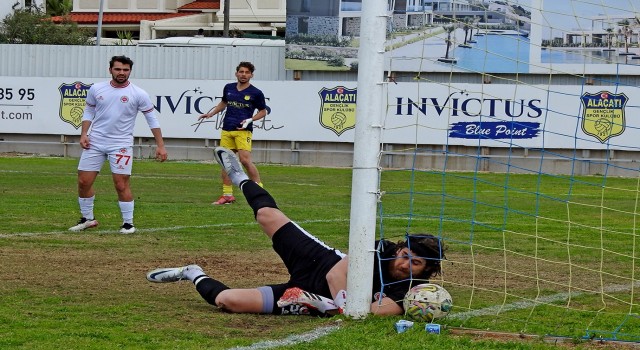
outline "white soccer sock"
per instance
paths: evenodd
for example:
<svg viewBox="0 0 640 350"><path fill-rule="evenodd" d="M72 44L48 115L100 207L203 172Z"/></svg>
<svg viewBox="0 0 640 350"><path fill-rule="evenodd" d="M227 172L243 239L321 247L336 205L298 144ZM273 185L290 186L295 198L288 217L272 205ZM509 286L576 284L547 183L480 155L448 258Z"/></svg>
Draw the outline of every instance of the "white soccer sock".
<svg viewBox="0 0 640 350"><path fill-rule="evenodd" d="M135 201L125 202L119 201L119 205L122 215L123 223L128 223L133 224L134 202Z"/></svg>
<svg viewBox="0 0 640 350"><path fill-rule="evenodd" d="M94 206L95 194L94 196L86 198L84 198L78 197L78 200L81 213L82 217L86 218L87 219L94 219L94 211L93 213Z"/></svg>
<svg viewBox="0 0 640 350"><path fill-rule="evenodd" d="M190 281L196 283L195 279L201 276L203 277L207 277L203 270L195 268L188 268L190 269L185 269L183 273L183 276Z"/></svg>
<svg viewBox="0 0 640 350"><path fill-rule="evenodd" d="M239 187L242 182L249 179L248 175L246 173L242 172L233 172L229 174L229 179L230 179L232 183Z"/></svg>
<svg viewBox="0 0 640 350"><path fill-rule="evenodd" d="M346 304L347 292L344 290L339 290L334 300L335 304L338 308L343 309L344 309Z"/></svg>

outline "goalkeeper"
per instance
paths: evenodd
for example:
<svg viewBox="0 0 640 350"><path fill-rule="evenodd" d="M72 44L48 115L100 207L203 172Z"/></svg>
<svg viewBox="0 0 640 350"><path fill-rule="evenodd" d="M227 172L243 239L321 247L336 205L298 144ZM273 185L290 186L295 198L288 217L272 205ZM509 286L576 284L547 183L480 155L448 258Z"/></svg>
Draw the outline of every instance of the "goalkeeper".
<svg viewBox="0 0 640 350"><path fill-rule="evenodd" d="M198 265L157 269L147 273L147 279L152 282L175 282L183 279L191 281L204 300L228 312L241 313L330 315L341 313L345 306L348 258L345 254L326 245L292 221L279 210L273 197L264 189L249 179L233 152L223 147L217 147L214 152L215 157L234 184L240 188L254 212L256 220L268 237L272 239L273 247L283 261L290 275L288 283L264 286L252 289L233 289L206 274ZM444 258L443 247L439 239L431 235L412 235L405 241L395 243L385 240L375 242L378 253L375 258L371 313L381 315L398 315L403 313L402 301L411 284L411 279L427 279L441 273L440 261ZM381 289L383 281L386 285Z"/></svg>

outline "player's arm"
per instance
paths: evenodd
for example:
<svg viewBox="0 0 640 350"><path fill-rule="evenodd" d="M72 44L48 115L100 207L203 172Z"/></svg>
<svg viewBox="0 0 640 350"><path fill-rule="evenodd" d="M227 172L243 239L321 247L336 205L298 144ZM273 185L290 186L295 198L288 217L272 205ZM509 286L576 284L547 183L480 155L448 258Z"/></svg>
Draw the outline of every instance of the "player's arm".
<svg viewBox="0 0 640 350"><path fill-rule="evenodd" d="M87 120L83 120L81 126L81 133L79 142L80 146L84 149L88 149L90 147L90 143L88 135L88 131L92 123L91 121Z"/></svg>
<svg viewBox="0 0 640 350"><path fill-rule="evenodd" d="M271 110L269 106L265 106L265 108L261 110L258 111L252 118L248 118L246 119L241 122L239 127L237 128L240 130L245 129L251 124L255 121L262 119L271 112Z"/></svg>
<svg viewBox="0 0 640 350"><path fill-rule="evenodd" d="M264 96L261 92L258 96L258 101L255 106L258 111L255 115L242 121L237 129L245 129L254 122L264 118L267 115L271 113L271 109L268 105L267 107Z"/></svg>
<svg viewBox="0 0 640 350"><path fill-rule="evenodd" d="M166 160L168 156L165 148L161 130L158 126L158 128L152 128L151 131L154 137L156 145L156 159L160 160L162 162Z"/></svg>
<svg viewBox="0 0 640 350"><path fill-rule="evenodd" d="M164 162L167 158L167 151L166 151L159 122L155 114L154 107L148 110L142 112L145 118L154 137L156 145L156 159Z"/></svg>
<svg viewBox="0 0 640 350"><path fill-rule="evenodd" d="M139 109L143 114L150 129L154 137L156 145L156 158L162 162L166 160L168 156L165 147L159 122L155 112L155 108L151 102L147 94L145 92L142 96L142 105L143 107Z"/></svg>
<svg viewBox="0 0 640 350"><path fill-rule="evenodd" d="M200 120L203 119L207 119L212 117L212 116L217 114L221 112L226 109L227 105L227 102L221 100L212 110L207 113L200 115L198 119Z"/></svg>
<svg viewBox="0 0 640 350"><path fill-rule="evenodd" d="M380 302L376 301L371 304L370 311L372 314L379 315L400 315L404 312L401 306L400 306L389 297L384 297Z"/></svg>
<svg viewBox="0 0 640 350"><path fill-rule="evenodd" d="M81 128L81 133L79 142L81 147L84 149L88 149L90 147L90 143L88 135L88 132L95 116L96 108L94 92L93 85L89 91L85 100L85 106L82 117Z"/></svg>

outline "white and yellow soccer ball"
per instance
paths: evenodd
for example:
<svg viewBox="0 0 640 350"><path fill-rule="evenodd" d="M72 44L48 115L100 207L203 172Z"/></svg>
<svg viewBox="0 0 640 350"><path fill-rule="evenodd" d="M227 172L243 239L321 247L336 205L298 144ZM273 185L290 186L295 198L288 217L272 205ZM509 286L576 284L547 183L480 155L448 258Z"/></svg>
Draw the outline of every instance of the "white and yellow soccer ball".
<svg viewBox="0 0 640 350"><path fill-rule="evenodd" d="M403 305L406 316L416 321L420 321L431 322L436 319L446 316L452 308L453 304L452 298L448 291L440 285L429 283L415 285L408 291L404 298Z"/></svg>

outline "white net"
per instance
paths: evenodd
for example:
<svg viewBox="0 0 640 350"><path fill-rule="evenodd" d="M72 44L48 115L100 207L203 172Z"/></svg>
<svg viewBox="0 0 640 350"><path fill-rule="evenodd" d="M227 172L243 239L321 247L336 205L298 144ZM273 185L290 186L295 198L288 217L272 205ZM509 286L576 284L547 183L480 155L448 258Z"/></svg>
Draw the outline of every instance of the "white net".
<svg viewBox="0 0 640 350"><path fill-rule="evenodd" d="M380 162L381 173L380 231L382 239L403 240L403 234L431 233L442 238L448 248L443 266L444 275L430 281L443 285L453 296L455 309L442 323L461 327L562 336L640 341L640 239L637 226L640 200L640 123L638 119L640 90L635 74L640 73L640 0L486 1L425 1L421 7L393 16L392 22L417 16L429 23L404 32L397 30L388 37L386 66L390 79L386 90L387 108ZM394 82L393 77L404 72L418 72L413 82ZM398 142L400 135L413 134L413 138Z"/></svg>

